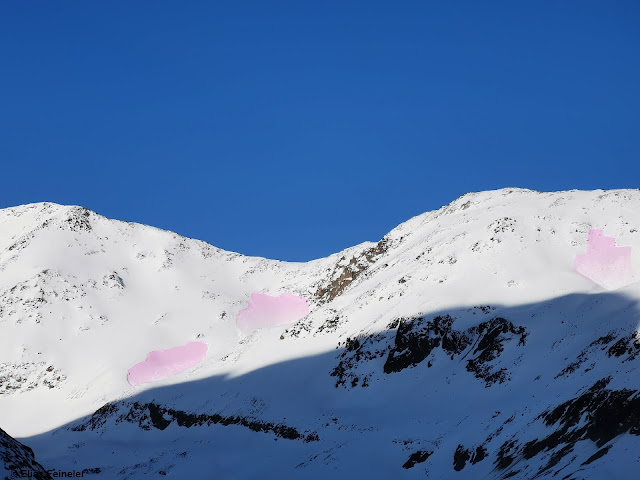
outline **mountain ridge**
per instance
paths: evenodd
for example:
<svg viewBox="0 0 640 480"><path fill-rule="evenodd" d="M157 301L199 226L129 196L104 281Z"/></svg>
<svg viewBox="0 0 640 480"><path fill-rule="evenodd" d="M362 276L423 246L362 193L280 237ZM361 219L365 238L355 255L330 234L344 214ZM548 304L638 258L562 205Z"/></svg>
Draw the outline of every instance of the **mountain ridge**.
<svg viewBox="0 0 640 480"><path fill-rule="evenodd" d="M310 262L286 262L236 254L170 232L129 222L113 221L83 208L42 203L0 211L0 426L34 448L43 464L57 468L100 469L99 478L141 478L149 473L183 476L207 470L242 479L270 467L286 478L322 478L328 471L413 476L431 473L443 478L523 478L555 476L561 470L594 479L607 469L628 475L639 465L626 452L636 444L637 379L638 281L610 293L572 270L575 255L585 252L588 230L600 227L620 245L631 245L633 271L640 272L640 241L636 212L640 210L640 190L541 192L510 188L463 195L449 204L405 221L376 242L367 242ZM125 371L153 350L169 348L196 340L208 343L210 352L201 364L182 374L139 387L128 386ZM234 318L255 292L273 295L288 292L308 299L310 314L293 324L247 332L237 330ZM598 424L583 431L574 416L563 416L557 408L580 410L580 397L589 414L611 419L610 404L630 413L629 423L596 449ZM112 438L145 452L141 463L126 453L100 455ZM255 466L242 465L243 442L266 454L254 458ZM278 435L289 428L317 440L293 443ZM97 414L105 422L103 430L78 429ZM376 452L365 469L358 444ZM211 444L221 451L208 461L202 446ZM472 392L479 410L472 416L466 392ZM172 441L186 446L178 453L167 447Z"/></svg>

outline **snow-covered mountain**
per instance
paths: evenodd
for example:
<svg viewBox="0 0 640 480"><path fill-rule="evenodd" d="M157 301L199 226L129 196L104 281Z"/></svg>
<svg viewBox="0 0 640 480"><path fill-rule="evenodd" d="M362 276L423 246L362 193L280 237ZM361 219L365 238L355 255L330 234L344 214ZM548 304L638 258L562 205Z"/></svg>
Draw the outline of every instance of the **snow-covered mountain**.
<svg viewBox="0 0 640 480"><path fill-rule="evenodd" d="M398 226L377 243L364 243L331 256L305 263L291 263L244 256L148 226L111 220L83 208L41 203L0 210L0 428L34 450L37 461L48 470L84 472L84 478L109 479L170 478L346 478L522 479L541 478L573 479L636 478L640 469L640 326L639 282L609 292L574 271L574 258L586 252L588 231L600 228L620 246L631 246L633 271L640 273L640 190L540 192L512 188L466 195L440 209L420 215ZM311 313L296 323L247 332L236 327L236 316L256 293L296 295L308 299ZM200 340L209 346L205 360L181 374L132 388L126 372L153 350L166 349ZM11 471L9 442L0 431L0 465Z"/></svg>

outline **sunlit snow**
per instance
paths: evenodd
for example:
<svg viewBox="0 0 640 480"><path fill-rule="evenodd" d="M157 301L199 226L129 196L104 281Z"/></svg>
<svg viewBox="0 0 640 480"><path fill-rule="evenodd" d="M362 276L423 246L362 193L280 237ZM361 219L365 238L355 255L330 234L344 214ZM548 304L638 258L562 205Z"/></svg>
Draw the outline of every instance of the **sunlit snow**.
<svg viewBox="0 0 640 480"><path fill-rule="evenodd" d="M129 383L133 386L154 381L163 378L176 375L198 364L205 358L208 347L206 343L202 342L189 342L187 345L175 347L167 350L156 350L149 353L144 361L133 366L127 373Z"/></svg>
<svg viewBox="0 0 640 480"><path fill-rule="evenodd" d="M308 315L309 311L309 305L306 299L288 293L284 293L277 297L260 293L252 293L248 307L238 313L236 321L238 328L245 330L250 330L287 324L292 323Z"/></svg>
<svg viewBox="0 0 640 480"><path fill-rule="evenodd" d="M631 247L615 247L615 237L605 237L602 229L590 229L588 236L587 254L576 255L574 266L576 271L605 288L611 290L623 287L634 281L631 264Z"/></svg>

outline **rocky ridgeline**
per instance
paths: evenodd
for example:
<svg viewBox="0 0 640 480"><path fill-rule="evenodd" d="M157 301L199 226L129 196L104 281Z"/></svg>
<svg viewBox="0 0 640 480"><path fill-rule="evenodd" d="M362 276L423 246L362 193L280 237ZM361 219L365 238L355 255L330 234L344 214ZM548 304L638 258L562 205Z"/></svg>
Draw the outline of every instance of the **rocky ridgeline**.
<svg viewBox="0 0 640 480"><path fill-rule="evenodd" d="M296 428L280 423L268 422L245 416L234 415L228 416L218 414L194 413L163 406L152 402L148 403L130 402L119 402L104 405L87 419L70 428L73 431L78 432L103 430L111 419L116 424L124 422L136 425L141 429L147 431L154 429L164 430L174 422L177 426L186 428L219 425L223 426L236 425L243 427L255 432L269 433L281 438L291 440L301 440L305 442L312 442L320 440L316 432L306 432L302 433Z"/></svg>
<svg viewBox="0 0 640 480"><path fill-rule="evenodd" d="M316 293L317 300L321 303L326 303L331 301L344 292L346 288L369 269L373 263L377 262L381 256L385 254L389 249L391 245L391 241L385 237L374 246L365 250L358 255L350 258L347 263L346 257L342 257L328 277L328 281L318 286Z"/></svg>

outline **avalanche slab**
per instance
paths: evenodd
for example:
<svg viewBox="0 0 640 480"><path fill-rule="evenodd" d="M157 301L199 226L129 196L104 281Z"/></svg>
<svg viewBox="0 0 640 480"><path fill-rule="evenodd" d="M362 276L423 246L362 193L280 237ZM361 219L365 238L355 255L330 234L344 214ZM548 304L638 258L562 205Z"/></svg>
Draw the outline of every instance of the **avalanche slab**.
<svg viewBox="0 0 640 480"><path fill-rule="evenodd" d="M179 374L188 369L198 364L205 358L208 348L207 344L203 342L190 342L185 345L176 347L166 350L156 350L149 353L144 361L133 366L127 373L128 380L130 385L134 386L155 381L160 379Z"/></svg>
<svg viewBox="0 0 640 480"><path fill-rule="evenodd" d="M239 329L247 331L251 331L266 327L270 327L292 323L305 317L309 312L309 305L307 299L288 293L284 293L277 297L266 294L258 293L253 293L247 307L238 313L236 319L236 324Z"/></svg>
<svg viewBox="0 0 640 480"><path fill-rule="evenodd" d="M587 253L576 255L574 262L574 268L577 272L608 290L617 289L633 283L634 279L631 264L631 247L615 247L615 237L605 237L602 229L591 229L588 234Z"/></svg>

